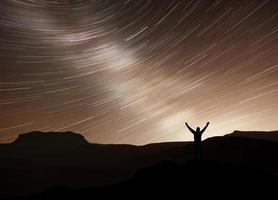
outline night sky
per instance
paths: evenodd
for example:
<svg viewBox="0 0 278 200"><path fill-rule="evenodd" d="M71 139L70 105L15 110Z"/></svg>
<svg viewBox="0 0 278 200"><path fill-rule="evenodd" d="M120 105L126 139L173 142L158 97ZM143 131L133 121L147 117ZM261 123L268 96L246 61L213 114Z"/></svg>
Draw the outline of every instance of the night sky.
<svg viewBox="0 0 278 200"><path fill-rule="evenodd" d="M103 143L119 143L142 144L167 141L192 140L190 133L185 129L184 121L193 126L204 126L207 121L211 123L204 137L227 134L235 130L278 130L278 0L242 0L238 1L218 0L213 1L205 0L64 0L57 1L37 0L0 0L0 142L9 142L15 139L18 134L36 130L43 131L71 131L83 134L90 142Z"/></svg>

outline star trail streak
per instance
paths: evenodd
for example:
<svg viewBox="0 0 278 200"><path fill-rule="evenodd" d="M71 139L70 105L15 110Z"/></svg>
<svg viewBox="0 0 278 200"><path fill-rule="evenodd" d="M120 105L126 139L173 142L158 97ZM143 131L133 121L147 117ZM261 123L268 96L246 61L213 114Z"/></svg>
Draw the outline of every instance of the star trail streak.
<svg viewBox="0 0 278 200"><path fill-rule="evenodd" d="M191 135L185 131L184 122L188 121L193 126L202 126L209 120L211 124L205 137L225 134L237 130L278 130L278 0L247 0L237 1L215 0L72 0L1 0L0 5L0 142L9 142L15 139L18 134L35 130L44 131L71 131L83 134L90 142L143 144L155 142L186 140L192 140Z"/></svg>

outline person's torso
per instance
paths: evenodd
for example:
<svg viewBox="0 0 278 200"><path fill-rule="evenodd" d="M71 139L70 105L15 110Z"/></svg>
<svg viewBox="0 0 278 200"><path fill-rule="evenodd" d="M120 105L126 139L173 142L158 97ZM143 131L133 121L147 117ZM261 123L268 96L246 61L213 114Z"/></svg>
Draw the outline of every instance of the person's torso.
<svg viewBox="0 0 278 200"><path fill-rule="evenodd" d="M202 141L201 140L201 136L203 135L199 132L196 132L194 135L194 140L198 142Z"/></svg>

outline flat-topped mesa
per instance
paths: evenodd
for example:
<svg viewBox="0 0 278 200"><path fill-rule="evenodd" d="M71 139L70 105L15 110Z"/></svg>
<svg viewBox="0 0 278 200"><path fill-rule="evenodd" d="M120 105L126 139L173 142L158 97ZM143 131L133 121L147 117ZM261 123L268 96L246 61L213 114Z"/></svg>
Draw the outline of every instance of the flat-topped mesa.
<svg viewBox="0 0 278 200"><path fill-rule="evenodd" d="M32 132L24 134L20 134L17 139L13 142L14 144L27 145L50 145L48 144L55 145L68 145L73 146L80 145L89 144L87 140L80 134L75 133L71 132L40 132L34 131L36 132Z"/></svg>

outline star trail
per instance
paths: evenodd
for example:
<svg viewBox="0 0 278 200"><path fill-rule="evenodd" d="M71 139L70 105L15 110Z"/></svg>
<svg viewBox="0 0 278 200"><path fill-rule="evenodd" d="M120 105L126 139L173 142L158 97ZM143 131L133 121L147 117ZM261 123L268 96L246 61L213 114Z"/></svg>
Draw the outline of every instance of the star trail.
<svg viewBox="0 0 278 200"><path fill-rule="evenodd" d="M155 142L192 140L192 136L185 130L184 121L193 126L204 126L207 121L212 122L204 137L227 134L235 130L278 130L278 0L244 0L240 1L210 0L73 0L49 1L45 0L0 0L0 143L12 142L19 134L36 130L41 131L71 131L83 134L89 142L104 143L127 143L140 145Z"/></svg>

